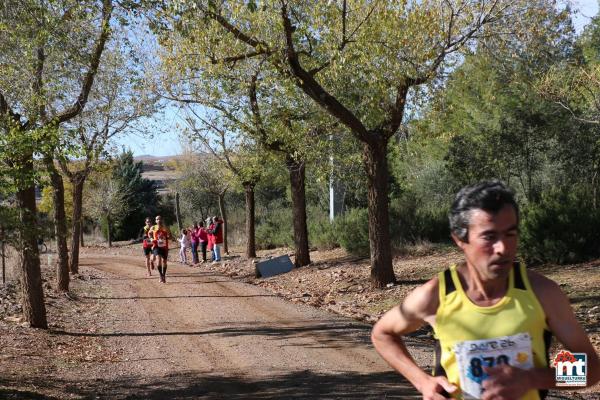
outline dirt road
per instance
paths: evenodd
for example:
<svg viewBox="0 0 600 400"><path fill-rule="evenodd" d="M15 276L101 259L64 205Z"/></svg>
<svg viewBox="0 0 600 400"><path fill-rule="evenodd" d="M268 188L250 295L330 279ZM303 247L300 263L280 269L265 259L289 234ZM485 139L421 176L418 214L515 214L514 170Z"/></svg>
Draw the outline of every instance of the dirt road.
<svg viewBox="0 0 600 400"><path fill-rule="evenodd" d="M146 278L139 257L86 257L81 264L102 271L111 289L93 298L106 303L110 324L96 332L60 332L65 335L100 337L111 342L109 346L124 349L128 357L118 365L108 367L105 378L97 380L92 396L96 398L159 399L185 399L189 398L218 399L312 399L419 398L418 394L376 355L369 341L369 326L301 305L291 304L255 286L241 283L211 272L210 266L195 268L170 264L166 284L159 283L157 277Z"/></svg>
<svg viewBox="0 0 600 400"><path fill-rule="evenodd" d="M369 342L370 326L323 310L284 300L274 293L296 293L290 300L313 299L306 285L307 274L321 273L331 278L331 293L357 282L351 277L340 283L334 279L342 272L318 267L284 275L286 290L277 291L233 280L217 272L209 265L196 268L170 264L167 284L158 283L158 276L146 277L141 257L127 254L116 255L114 250L91 248L84 253L80 273L71 283L71 298L54 292L55 270L50 262L42 269L50 330L30 329L15 315L0 319L0 399L62 400L101 399L414 399L421 398L406 382L379 359ZM417 337L407 341L411 352L421 366L431 365L431 338ZM554 393L547 399L600 399L595 390L582 396L571 392ZM324 290L327 285L322 275L315 293ZM338 300L342 306L347 289ZM248 279L236 272L236 279Z"/></svg>

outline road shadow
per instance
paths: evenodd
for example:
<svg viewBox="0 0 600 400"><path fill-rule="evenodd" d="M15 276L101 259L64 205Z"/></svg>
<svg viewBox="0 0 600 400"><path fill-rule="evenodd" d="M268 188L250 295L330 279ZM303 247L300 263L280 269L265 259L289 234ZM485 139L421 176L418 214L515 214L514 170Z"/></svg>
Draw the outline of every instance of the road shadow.
<svg viewBox="0 0 600 400"><path fill-rule="evenodd" d="M395 372L361 373L346 371L340 365L341 370L330 373L320 373L308 370L298 371L261 378L251 378L194 372L188 372L151 377L125 376L114 379L94 379L68 380L47 375L22 379L0 377L0 399L53 400L72 398L87 400L190 400L194 399L211 400L240 400L244 399L265 400L291 399L298 400L323 399L347 399L351 400L392 399L415 400L423 398L408 382ZM554 391L550 393L546 400L558 400L595 399L594 394L562 393ZM13 388L34 386L37 389L24 391Z"/></svg>
<svg viewBox="0 0 600 400"><path fill-rule="evenodd" d="M29 391L25 391L16 389L10 389L0 388L0 399L7 400L17 399L22 400L59 400L59 398L46 395ZM1 385L2 380L0 380Z"/></svg>
<svg viewBox="0 0 600 400"><path fill-rule="evenodd" d="M397 281L395 286L410 285L421 285L429 281L429 279L411 279L413 280L407 279L401 279Z"/></svg>
<svg viewBox="0 0 600 400"><path fill-rule="evenodd" d="M585 302L585 303L596 304L600 304L600 295L590 295L588 296L579 296L571 297L570 300L571 304L575 304Z"/></svg>
<svg viewBox="0 0 600 400"><path fill-rule="evenodd" d="M349 346L371 346L370 334L371 326L357 322L339 320L341 321L295 321L294 325L286 324L284 326L260 325L254 322L245 324L237 322L224 322L209 329L186 331L179 330L167 331L125 332L78 332L59 330L50 330L51 335L82 337L152 337L175 336L204 336L213 335L225 337L255 336L265 340L280 340L310 338L306 343L294 343L293 346L311 348L317 347L322 348L345 348ZM421 348L430 352L433 348L433 340L425 337L416 338L406 337L406 343L413 348Z"/></svg>
<svg viewBox="0 0 600 400"><path fill-rule="evenodd" d="M99 277L81 278L87 280L121 281L130 281L153 280L157 280L159 275L156 269L152 276L148 276L146 275L138 277ZM204 273L200 271L195 274L181 274L168 272L167 278L171 277L180 278L205 278L224 279L223 275L219 275L210 273ZM223 282L233 282L230 280L226 280Z"/></svg>
<svg viewBox="0 0 600 400"><path fill-rule="evenodd" d="M138 300L161 299L167 299L190 298L251 298L258 297L262 298L269 297L279 297L276 295L263 294L265 295L191 295L169 296L136 296L114 297L104 297L84 296L80 296L79 299L100 300L104 301L121 300Z"/></svg>
<svg viewBox="0 0 600 400"><path fill-rule="evenodd" d="M113 380L95 380L75 382L58 379L37 379L36 386L39 393L64 391L66 396L84 399L109 399L144 400L223 399L253 399L257 400L296 399L421 399L420 395L397 374L393 372L362 374L351 371L343 371L327 374L305 370L256 379L189 372L149 378L125 377ZM27 385L27 381L13 382L0 378L0 386ZM55 399L41 394L36 398L32 392L29 397L21 397L25 399Z"/></svg>

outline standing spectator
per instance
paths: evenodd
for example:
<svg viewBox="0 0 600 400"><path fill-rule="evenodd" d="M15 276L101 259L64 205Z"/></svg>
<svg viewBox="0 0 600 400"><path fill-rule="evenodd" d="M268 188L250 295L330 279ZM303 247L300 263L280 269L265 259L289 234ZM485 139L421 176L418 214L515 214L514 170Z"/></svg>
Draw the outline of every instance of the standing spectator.
<svg viewBox="0 0 600 400"><path fill-rule="evenodd" d="M211 217L207 218L207 227L208 245L207 243L208 250L212 252L212 261L214 262L215 258L214 249L214 245L215 237L212 231L214 228L214 224L211 218L209 218Z"/></svg>
<svg viewBox="0 0 600 400"><path fill-rule="evenodd" d="M201 221L197 224L199 224L198 231L198 237L201 250L202 254L202 261L203 263L207 261L207 257L206 256L207 252L208 240L208 233L203 221Z"/></svg>
<svg viewBox="0 0 600 400"><path fill-rule="evenodd" d="M186 251L190 246L190 242L191 230L185 229L183 229L181 236L179 239L180 245L180 250L179 254L180 258L180 263L185 264L187 264L187 256Z"/></svg>
<svg viewBox="0 0 600 400"><path fill-rule="evenodd" d="M199 235L198 237L199 230L199 224L201 224L201 221L200 223L196 222L191 230L190 235L191 248L192 258L192 264L195 265L199 263L198 256Z"/></svg>
<svg viewBox="0 0 600 400"><path fill-rule="evenodd" d="M221 262L221 247L223 243L223 220L216 216L213 219L213 226L212 233L214 237L213 250L214 258L213 262Z"/></svg>

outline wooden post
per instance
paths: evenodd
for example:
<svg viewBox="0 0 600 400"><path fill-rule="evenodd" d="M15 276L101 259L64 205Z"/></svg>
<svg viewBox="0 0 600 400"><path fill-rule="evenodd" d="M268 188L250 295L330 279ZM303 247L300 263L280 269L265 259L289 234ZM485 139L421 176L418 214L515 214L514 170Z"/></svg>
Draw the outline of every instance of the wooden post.
<svg viewBox="0 0 600 400"><path fill-rule="evenodd" d="M180 197L178 192L176 192L175 197L175 208L176 216L179 232L181 232L183 228L182 225L181 217L180 212L180 208L179 197Z"/></svg>
<svg viewBox="0 0 600 400"><path fill-rule="evenodd" d="M1 252L2 252L2 281L3 285L4 285L6 281L5 274L5 245L4 228L2 225L0 228Z"/></svg>

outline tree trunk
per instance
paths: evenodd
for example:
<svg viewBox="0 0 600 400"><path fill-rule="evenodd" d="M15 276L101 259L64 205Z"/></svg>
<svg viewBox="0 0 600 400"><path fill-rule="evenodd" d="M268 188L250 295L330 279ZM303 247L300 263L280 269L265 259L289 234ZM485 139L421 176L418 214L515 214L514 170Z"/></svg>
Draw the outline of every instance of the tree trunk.
<svg viewBox="0 0 600 400"><path fill-rule="evenodd" d="M255 230L255 211L254 184L250 183L244 183L245 192L246 212L246 233L247 237L246 258L256 258Z"/></svg>
<svg viewBox="0 0 600 400"><path fill-rule="evenodd" d="M68 262L69 258L68 252L67 237L68 233L67 229L65 208L64 187L63 178L54 167L52 159L46 162L50 176L53 192L54 214L54 222L58 256L57 267L57 290L63 292L68 292L69 288L69 266Z"/></svg>
<svg viewBox="0 0 600 400"><path fill-rule="evenodd" d="M107 216L107 231L108 247L111 248L112 246L111 233L112 235L111 228L111 220L110 216Z"/></svg>
<svg viewBox="0 0 600 400"><path fill-rule="evenodd" d="M17 206L19 210L20 234L21 280L23 314L25 319L31 327L48 329L42 284L41 271L37 238L35 230L37 225L36 216L37 212L36 208L35 189L34 185L18 190L16 196ZM33 159L27 161L31 169L33 169Z"/></svg>
<svg viewBox="0 0 600 400"><path fill-rule="evenodd" d="M1 242L0 243L0 247L2 262L2 280L3 286L6 282L6 278L5 276L6 268L6 263L5 246L4 227L0 225L0 238Z"/></svg>
<svg viewBox="0 0 600 400"><path fill-rule="evenodd" d="M228 248L227 227L227 217L225 203L224 198L225 194L221 192L218 196L219 209L220 211L221 217L223 221L222 227L223 231L223 250L225 254L229 254Z"/></svg>
<svg viewBox="0 0 600 400"><path fill-rule="evenodd" d="M80 226L80 247L85 247L84 238L84 219L82 214L82 216Z"/></svg>
<svg viewBox="0 0 600 400"><path fill-rule="evenodd" d="M310 264L310 258L308 237L306 205L305 186L305 166L304 162L299 162L294 160L288 156L286 160L286 165L288 169L290 177L294 234L295 254L295 267L300 267Z"/></svg>
<svg viewBox="0 0 600 400"><path fill-rule="evenodd" d="M369 234L371 266L371 284L375 287L381 288L390 283L395 283L396 279L393 271L389 225L388 183L389 175L387 160L387 148L388 140L381 135L373 135L372 140L364 144L363 151L364 163L368 181L368 200Z"/></svg>
<svg viewBox="0 0 600 400"><path fill-rule="evenodd" d="M180 232L182 232L183 228L182 223L180 209L180 196L178 192L175 195L175 211L177 223L179 231Z"/></svg>
<svg viewBox="0 0 600 400"><path fill-rule="evenodd" d="M81 234L82 206L83 187L85 181L85 177L77 174L72 181L73 188L72 191L73 205L72 228L71 253L69 269L72 274L77 274L78 270L80 238Z"/></svg>

